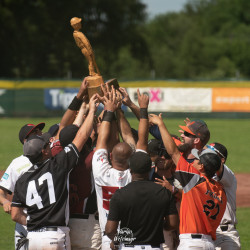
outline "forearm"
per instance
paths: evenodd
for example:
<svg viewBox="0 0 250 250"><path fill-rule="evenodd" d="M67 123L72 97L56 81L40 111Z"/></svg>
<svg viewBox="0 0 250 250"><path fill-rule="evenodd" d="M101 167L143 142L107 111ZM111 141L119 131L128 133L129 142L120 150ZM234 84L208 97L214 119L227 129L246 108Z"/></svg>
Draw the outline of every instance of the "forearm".
<svg viewBox="0 0 250 250"><path fill-rule="evenodd" d="M168 153L172 158L175 164L176 166L180 157L181 156L179 151L175 143L166 127L163 121L157 126L159 127L162 138L164 145L165 148Z"/></svg>
<svg viewBox="0 0 250 250"><path fill-rule="evenodd" d="M117 115L117 122L120 133L122 138L124 142L126 142L134 147L135 147L135 140L134 140L130 125L125 116L122 110L120 109L118 109L116 113Z"/></svg>
<svg viewBox="0 0 250 250"><path fill-rule="evenodd" d="M23 225L27 225L27 215L23 212L23 208L16 207L12 207L11 216L12 220L18 223Z"/></svg>
<svg viewBox="0 0 250 250"><path fill-rule="evenodd" d="M3 207L3 209L6 213L10 213L11 211L11 203L7 198L7 192L1 189L0 190L0 203Z"/></svg>
<svg viewBox="0 0 250 250"><path fill-rule="evenodd" d="M76 135L75 139L73 141L74 145L78 148L79 151L81 151L84 144L85 144L89 137L91 133L93 128L94 116L94 111L90 111L82 126L80 128Z"/></svg>
<svg viewBox="0 0 250 250"><path fill-rule="evenodd" d="M136 106L132 101L130 106L129 104L129 107L134 114L139 121L140 119L140 108L137 106Z"/></svg>
<svg viewBox="0 0 250 250"><path fill-rule="evenodd" d="M102 121L100 128L100 130L98 136L96 147L96 151L98 149L107 149L108 138L109 138L110 133L111 123L107 121Z"/></svg>
<svg viewBox="0 0 250 250"><path fill-rule="evenodd" d="M137 149L142 149L146 151L147 151L148 139L148 134L149 126L148 117L146 113L148 112L144 108L146 116L144 114L144 116L140 114L140 119L138 132L138 136Z"/></svg>

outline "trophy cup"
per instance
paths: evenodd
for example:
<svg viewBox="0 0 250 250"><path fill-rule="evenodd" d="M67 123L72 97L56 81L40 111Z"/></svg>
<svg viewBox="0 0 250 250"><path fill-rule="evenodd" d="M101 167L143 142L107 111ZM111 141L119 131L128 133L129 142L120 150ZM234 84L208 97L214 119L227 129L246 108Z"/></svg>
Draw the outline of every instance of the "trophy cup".
<svg viewBox="0 0 250 250"><path fill-rule="evenodd" d="M85 56L88 61L89 76L87 78L88 84L89 82L88 88L88 92L89 98L96 93L97 93L102 96L103 94L101 89L101 85L105 83L104 82L97 65L95 60L94 53L89 41L85 35L80 31L81 27L81 18L80 18L75 17L70 20L70 23L74 30L73 35L74 38L77 45L81 50L82 54Z"/></svg>

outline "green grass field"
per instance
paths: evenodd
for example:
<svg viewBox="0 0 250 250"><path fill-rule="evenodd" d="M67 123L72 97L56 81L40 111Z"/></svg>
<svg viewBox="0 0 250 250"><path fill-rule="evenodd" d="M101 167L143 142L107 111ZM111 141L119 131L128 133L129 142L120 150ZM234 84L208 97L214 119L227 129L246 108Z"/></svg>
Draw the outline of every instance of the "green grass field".
<svg viewBox="0 0 250 250"><path fill-rule="evenodd" d="M219 142L223 144L228 148L229 154L227 164L235 173L243 172L250 172L250 166L248 158L249 148L246 146L249 145L249 137L250 119L214 119L208 118L203 120L205 120L210 130L211 134L210 142ZM52 124L60 122L60 118L1 118L0 127L1 134L0 155L0 170L5 170L11 161L14 158L22 154L22 146L18 138L19 129L26 123L32 123L36 124L40 122L45 122L46 124L44 131L47 131ZM178 129L179 129L178 125L183 125L184 123L185 115L182 119L168 119L164 117L165 122L167 127L171 133L179 135ZM138 121L135 119L129 119L132 127L138 128ZM189 117L194 119L198 117Z"/></svg>
<svg viewBox="0 0 250 250"><path fill-rule="evenodd" d="M210 142L219 142L223 144L228 148L229 154L227 164L235 173L250 173L250 167L248 153L249 155L249 135L248 135L250 120L246 119L213 119L204 119L209 127L211 134ZM22 154L22 146L18 138L18 134L21 127L22 126L27 123L32 123L36 124L40 122L45 122L46 124L44 131L47 131L49 127L55 123L60 122L60 118L1 118L0 127L1 134L0 153L0 170L5 170L11 161L16 157ZM2 209L0 209L0 250L9 250L14 249L14 224L11 220L9 215L4 213ZM238 208L237 212L238 224L238 229L241 237L242 249L249 249L250 243L249 235L250 223L250 208ZM184 123L185 115L182 119L170 119L164 118L166 125L171 133L179 135L178 130L178 125L183 125ZM132 127L137 128L139 122L135 119L129 119ZM199 118L197 117L189 117L192 119Z"/></svg>

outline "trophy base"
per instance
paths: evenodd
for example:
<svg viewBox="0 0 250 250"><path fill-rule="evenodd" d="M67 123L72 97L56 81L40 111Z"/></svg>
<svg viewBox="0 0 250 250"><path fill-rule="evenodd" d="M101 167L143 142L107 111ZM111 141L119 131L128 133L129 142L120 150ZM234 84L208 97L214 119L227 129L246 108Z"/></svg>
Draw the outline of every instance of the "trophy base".
<svg viewBox="0 0 250 250"><path fill-rule="evenodd" d="M88 93L89 99L95 94L97 93L98 94L101 96L103 96L103 93L101 89L101 85L105 83L104 82L102 76L96 75L98 76L89 76L87 77L88 85Z"/></svg>

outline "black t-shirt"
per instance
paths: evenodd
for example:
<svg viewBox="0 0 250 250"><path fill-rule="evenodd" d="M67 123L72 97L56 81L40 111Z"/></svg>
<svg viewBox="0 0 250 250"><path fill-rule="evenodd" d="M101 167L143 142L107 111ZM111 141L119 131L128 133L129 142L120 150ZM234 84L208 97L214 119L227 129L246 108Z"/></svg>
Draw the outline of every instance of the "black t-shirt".
<svg viewBox="0 0 250 250"><path fill-rule="evenodd" d="M130 243L133 245L145 244L156 245L160 244L164 242L163 229L164 217L171 214L177 214L175 202L170 191L153 182L144 180L146 181L133 181L123 188L116 191L111 199L108 220L115 221L121 221L120 229L127 228L132 231L134 240Z"/></svg>
<svg viewBox="0 0 250 250"><path fill-rule="evenodd" d="M79 157L79 153L77 149L73 144L69 144L64 150L59 153L54 157L45 161L40 165L34 165L16 181L14 194L12 202L12 206L19 207L27 207L27 227L28 231L35 230L45 226L65 226L68 224L69 212L68 200L69 174L73 167L75 167Z"/></svg>

